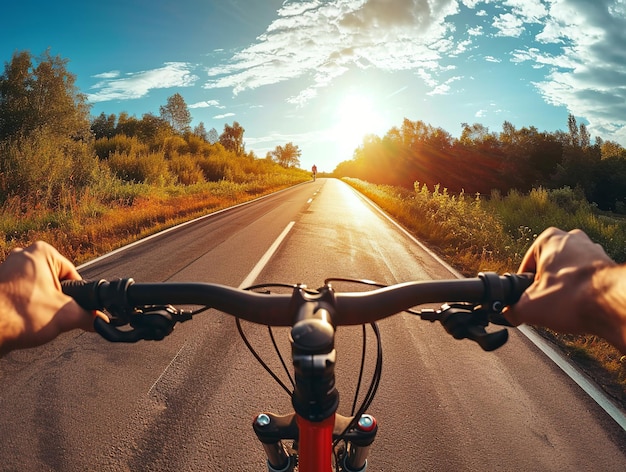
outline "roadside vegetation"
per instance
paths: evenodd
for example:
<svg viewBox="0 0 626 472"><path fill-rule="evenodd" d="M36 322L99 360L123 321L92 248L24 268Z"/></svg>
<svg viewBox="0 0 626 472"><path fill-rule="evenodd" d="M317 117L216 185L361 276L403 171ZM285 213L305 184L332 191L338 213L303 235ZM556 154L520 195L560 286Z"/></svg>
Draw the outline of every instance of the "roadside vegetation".
<svg viewBox="0 0 626 472"><path fill-rule="evenodd" d="M245 150L243 138L245 130L239 123L226 124L221 135L214 129L207 131L202 123L191 129L191 116L182 96L174 93L160 109L158 116L148 112L139 118L124 113L91 117L84 95L74 86L75 77L66 70L67 61L46 52L36 59L27 52L17 52L0 77L0 253L3 257L14 247L27 245L38 238L48 241L74 262L79 263L136 239L187 219L254 198L309 179L308 173L298 169L300 149L292 143L280 146L263 158Z"/></svg>
<svg viewBox="0 0 626 472"><path fill-rule="evenodd" d="M616 142L591 137L586 125L569 114L566 131L544 132L532 126L517 128L506 120L498 133L478 123L463 123L460 138L453 138L449 132L420 121L404 120L401 126L392 128L382 137L371 135L365 137L350 159L339 164L335 170L335 176L342 177L370 197L465 274L476 274L479 270L515 271L533 239L547 227L556 226L566 230L581 228L617 262L626 263L626 149ZM626 406L626 357L595 336L559 336L544 329L543 334L551 339Z"/></svg>
<svg viewBox="0 0 626 472"><path fill-rule="evenodd" d="M505 196L494 190L489 198L461 193L454 195L436 185L432 188L416 182L413 190L389 185L378 185L351 178L342 179L372 200L466 276L475 276L479 271L515 272L523 256L535 237L549 226L558 226L566 230L580 228L605 247L608 254L618 262L626 261L626 220L604 215L586 200L582 192L567 187L553 190L538 188L524 194L513 189ZM615 399L626 408L626 356L622 356L616 349L597 336L559 335L548 330L541 330L542 334L554 342L574 361Z"/></svg>

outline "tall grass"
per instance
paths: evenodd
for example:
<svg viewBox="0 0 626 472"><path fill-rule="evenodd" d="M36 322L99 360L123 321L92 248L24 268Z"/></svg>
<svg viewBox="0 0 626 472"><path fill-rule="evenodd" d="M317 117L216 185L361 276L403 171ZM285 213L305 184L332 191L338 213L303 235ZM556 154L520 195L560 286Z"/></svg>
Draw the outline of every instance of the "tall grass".
<svg viewBox="0 0 626 472"><path fill-rule="evenodd" d="M126 182L114 178L98 180L98 184L87 188L79 193L74 189L66 189L56 208L24 206L18 197L7 200L0 210L0 256L4 259L10 250L17 246L25 246L40 238L52 244L75 263L79 263L180 222L246 201L308 179L306 172L289 172L261 175L256 178L249 177L247 182L235 182L224 180L213 182L201 182L191 185L182 185L171 183L166 185Z"/></svg>
<svg viewBox="0 0 626 472"><path fill-rule="evenodd" d="M626 220L602 215L578 192L566 187L558 190L534 189L527 194L511 191L505 197L496 192L489 199L478 196L452 195L436 186L432 190L416 182L414 192L396 187L370 184L356 179L344 178L346 182L367 196L395 218L416 236L438 252L462 273L472 276L482 270L493 270L498 272L515 271L525 253L536 236L551 225L567 230L579 228L604 247L609 256L621 263L626 262ZM602 385L609 393L626 406L626 357L602 339L595 336L559 335L547 330L539 330L552 340Z"/></svg>

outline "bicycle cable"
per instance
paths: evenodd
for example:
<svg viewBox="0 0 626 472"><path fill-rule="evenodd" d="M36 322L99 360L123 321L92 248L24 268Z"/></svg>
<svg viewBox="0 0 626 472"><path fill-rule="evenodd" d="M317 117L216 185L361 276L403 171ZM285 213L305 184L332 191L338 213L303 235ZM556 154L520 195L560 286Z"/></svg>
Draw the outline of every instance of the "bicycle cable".
<svg viewBox="0 0 626 472"><path fill-rule="evenodd" d="M287 394L291 396L293 392L278 376L267 364L261 357L251 344L243 331L240 318L235 318L236 324L239 334L247 348L259 363L270 375ZM279 360L293 388L295 383L277 343L273 333L272 327L268 325L268 332L273 346ZM276 283L260 284L247 287L243 290L252 291L257 291L263 288L263 293L270 294L270 288L285 288L294 289L296 286L292 284Z"/></svg>
<svg viewBox="0 0 626 472"><path fill-rule="evenodd" d="M382 345L380 332L377 323L369 323L376 338L376 361L371 381L358 409L356 409L364 373L367 345L367 335L366 326L362 324L362 336L363 340L359 373L351 410L352 419L349 423L333 442L333 455L338 465L337 447L345 438L347 432L354 428L362 415L367 411L376 395L380 383L382 371ZM235 318L237 329L245 345L258 362L287 394L291 396L293 392L265 362L251 344L243 330L240 318ZM332 282L342 282L366 285L372 287L383 288L389 286L387 285L364 279L338 278L329 278L324 281L324 286L330 286ZM272 344L280 362L293 387L294 381L276 341L271 326L268 326L268 331ZM264 293L271 294L270 288L286 288L293 289L297 286L290 284L273 283L271 284L258 284L245 288L245 290L256 291L262 289ZM311 293L318 293L313 290L307 290ZM412 313L411 309L406 311Z"/></svg>

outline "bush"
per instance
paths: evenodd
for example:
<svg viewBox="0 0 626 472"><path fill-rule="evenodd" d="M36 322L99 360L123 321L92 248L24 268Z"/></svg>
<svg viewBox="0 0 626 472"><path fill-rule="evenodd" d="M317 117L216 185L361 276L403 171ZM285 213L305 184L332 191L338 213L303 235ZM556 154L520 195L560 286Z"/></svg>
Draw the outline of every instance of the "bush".
<svg viewBox="0 0 626 472"><path fill-rule="evenodd" d="M137 137L129 137L123 134L119 134L109 138L103 138L97 139L94 143L95 152L98 157L103 160L108 159L111 154L116 153L124 153L130 155L135 155L148 152L148 148L146 145L139 141Z"/></svg>
<svg viewBox="0 0 626 472"><path fill-rule="evenodd" d="M9 140L0 143L0 154L3 158L0 162L0 187L2 191L3 199L13 196L17 196L40 207L58 208L61 195L70 189L78 190L91 184L95 178L99 163L86 143L58 137L46 130L38 130L28 137Z"/></svg>
<svg viewBox="0 0 626 472"><path fill-rule="evenodd" d="M172 180L167 161L162 153L152 152L142 155L129 155L125 153L114 152L108 159L108 164L115 175L123 181L137 183L143 183L155 185L164 185Z"/></svg>
<svg viewBox="0 0 626 472"><path fill-rule="evenodd" d="M197 163L197 159L188 154L180 155L177 154L172 156L169 162L169 168L179 184L186 185L190 185L205 182L204 173Z"/></svg>

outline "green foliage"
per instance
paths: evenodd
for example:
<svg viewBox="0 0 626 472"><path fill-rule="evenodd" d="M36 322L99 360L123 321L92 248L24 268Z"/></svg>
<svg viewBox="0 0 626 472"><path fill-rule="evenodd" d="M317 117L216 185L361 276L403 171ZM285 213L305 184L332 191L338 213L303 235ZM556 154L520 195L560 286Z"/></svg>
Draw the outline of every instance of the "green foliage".
<svg viewBox="0 0 626 472"><path fill-rule="evenodd" d="M167 104L160 107L160 115L163 120L170 124L173 129L179 133L190 132L191 115L184 99L179 93L176 93L167 99Z"/></svg>
<svg viewBox="0 0 626 472"><path fill-rule="evenodd" d="M227 124L224 125L224 131L219 137L219 142L225 149L234 153L235 155L240 156L244 154L245 150L243 142L244 129L236 120L232 126Z"/></svg>
<svg viewBox="0 0 626 472"><path fill-rule="evenodd" d="M177 135L166 137L163 141L162 150L166 158L170 158L174 155L183 153L187 152L188 144L186 140L182 137Z"/></svg>
<svg viewBox="0 0 626 472"><path fill-rule="evenodd" d="M280 165L286 168L291 167L298 167L300 163L299 159L301 155L301 152L298 146L293 144L291 141L284 146L277 146L269 155Z"/></svg>
<svg viewBox="0 0 626 472"><path fill-rule="evenodd" d="M568 118L568 131L542 132L531 126L517 129L509 122L504 122L500 133L493 132L479 123L463 123L461 136L455 140L444 130L430 126L423 122L404 119L401 128L393 127L382 138L370 134L355 151L352 159L339 164L334 171L334 176L359 178L373 183L412 188L415 181L425 183L430 189L439 184L454 193L466 192L487 195L496 190L505 195L511 188L524 193L534 188L558 189L566 186L581 189L588 201L593 202L601 209L612 211L626 211L626 152L619 144L596 139L596 144L592 146L586 126L578 123L571 114Z"/></svg>
<svg viewBox="0 0 626 472"><path fill-rule="evenodd" d="M490 198L470 197L465 194L452 195L437 185L431 190L425 185L416 183L413 193L400 187L375 185L354 179L343 179L371 198L410 229L421 239L436 248L462 271L470 275L485 269L504 271L516 270L523 256L536 236L549 227L556 226L566 230L577 228L582 229L595 241L602 245L610 257L619 262L626 262L626 220L599 215L594 206L589 204L580 190L565 188L550 190L542 188L533 189L526 194L513 190L503 197L495 191Z"/></svg>
<svg viewBox="0 0 626 472"><path fill-rule="evenodd" d="M171 181L172 177L169 171L168 163L163 153L156 152L152 152L136 155L123 152L115 152L109 156L107 163L115 175L120 179L126 182L137 183L144 183L152 185L163 185Z"/></svg>
<svg viewBox="0 0 626 472"><path fill-rule="evenodd" d="M66 66L68 61L58 56L53 57L48 50L35 60L35 64L29 52L15 52L11 61L5 64L5 71L0 77L0 140L15 138L21 135L27 135L38 130L45 130L55 136L85 140L89 139L89 109L84 95L80 93L75 85L75 76L67 71Z"/></svg>
<svg viewBox="0 0 626 472"><path fill-rule="evenodd" d="M31 133L29 137L20 137L0 142L0 187L4 201L13 196L20 197L26 205L57 207L60 196L69 189L80 189L89 185L94 181L99 165L97 160L88 144L59 137L49 130L42 129Z"/></svg>
<svg viewBox="0 0 626 472"><path fill-rule="evenodd" d="M170 172L174 175L178 183L182 185L191 185L201 183L205 181L204 173L198 164L198 160L193 156L189 154L182 155L175 155L170 158L169 165Z"/></svg>
<svg viewBox="0 0 626 472"><path fill-rule="evenodd" d="M108 159L111 154L116 153L124 153L130 155L138 155L143 153L147 153L149 149L147 145L134 136L130 137L123 134L117 134L109 138L102 138L95 140L94 147L96 154L100 159Z"/></svg>

